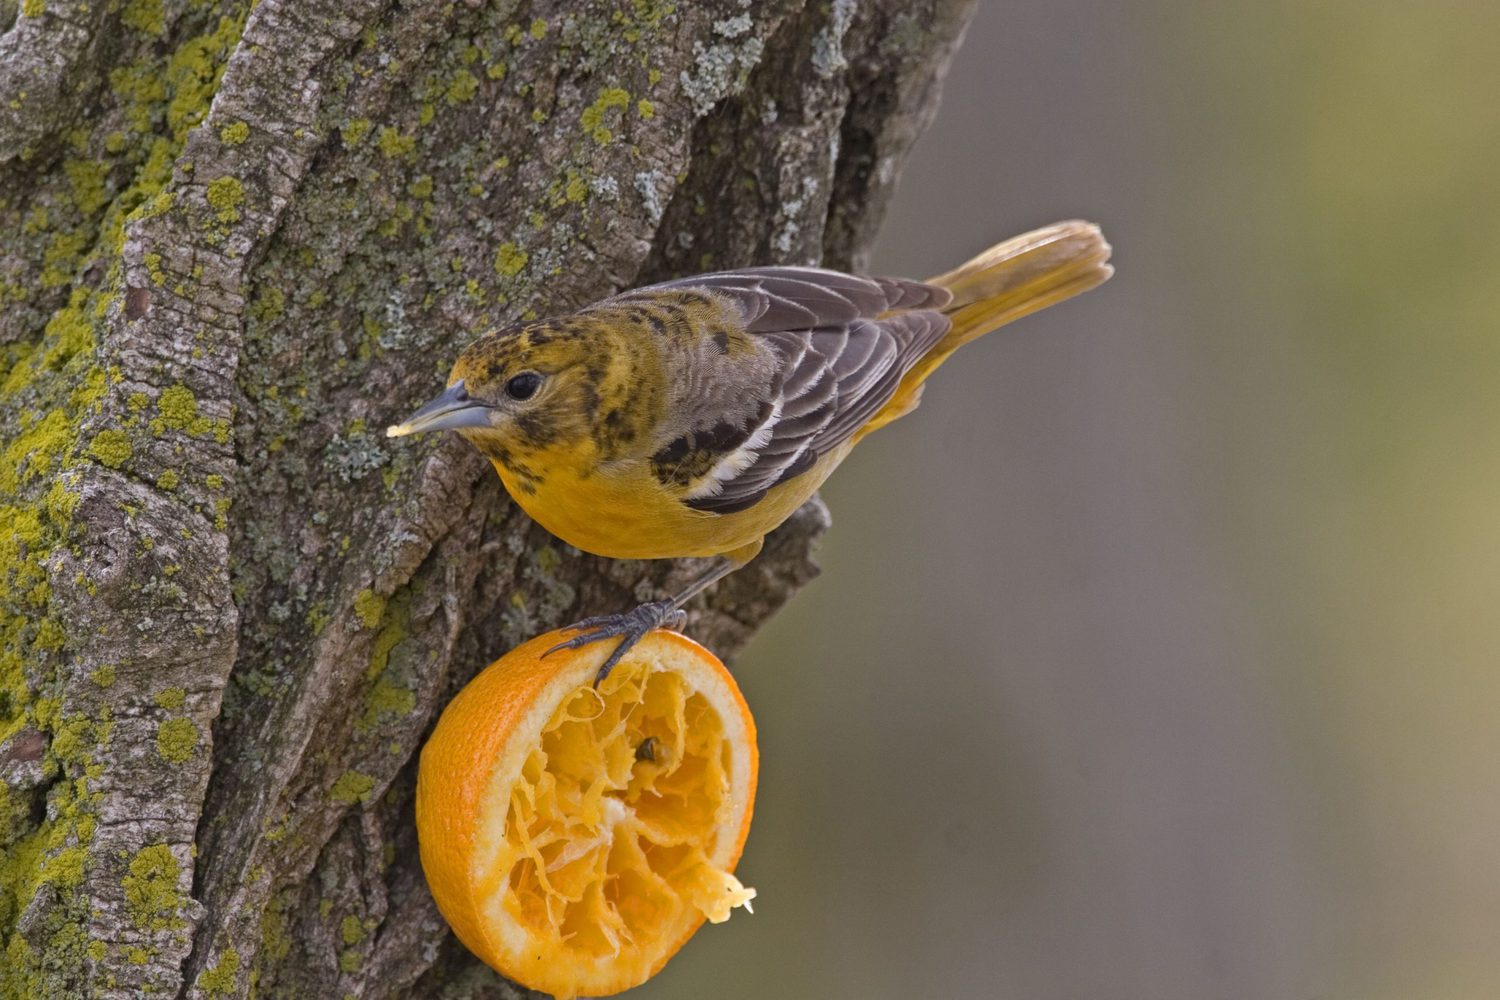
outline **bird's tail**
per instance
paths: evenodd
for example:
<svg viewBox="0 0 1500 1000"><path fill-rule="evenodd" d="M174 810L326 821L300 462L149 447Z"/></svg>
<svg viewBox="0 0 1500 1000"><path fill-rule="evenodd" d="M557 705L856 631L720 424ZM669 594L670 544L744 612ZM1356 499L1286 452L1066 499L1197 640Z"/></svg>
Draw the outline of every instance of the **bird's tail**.
<svg viewBox="0 0 1500 1000"><path fill-rule="evenodd" d="M1112 250L1096 224L1075 220L1057 223L1011 238L989 249L954 270L928 281L951 292L953 299L943 310L952 323L948 332L904 377L892 400L860 431L861 436L907 413L917 405L924 380L957 348L1006 324L1100 285L1114 273L1108 262Z"/></svg>

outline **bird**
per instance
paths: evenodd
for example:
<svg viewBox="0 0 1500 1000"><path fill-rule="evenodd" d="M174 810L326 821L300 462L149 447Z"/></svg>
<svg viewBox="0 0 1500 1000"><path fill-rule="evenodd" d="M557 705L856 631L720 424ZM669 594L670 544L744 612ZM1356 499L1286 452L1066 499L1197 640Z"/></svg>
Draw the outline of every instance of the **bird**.
<svg viewBox="0 0 1500 1000"><path fill-rule="evenodd" d="M953 270L926 281L857 275L804 265L748 267L679 278L622 292L567 315L524 322L485 333L461 351L440 394L386 432L390 438L438 430L456 430L490 461L514 502L550 533L584 552L619 559L713 557L707 569L674 596L573 623L573 636L548 651L619 639L597 672L596 685L652 628L683 626L686 602L760 553L765 536L807 501L863 437L916 409L928 377L959 347L1010 322L1094 288L1112 276L1111 249L1097 225L1072 219L1002 241Z"/></svg>

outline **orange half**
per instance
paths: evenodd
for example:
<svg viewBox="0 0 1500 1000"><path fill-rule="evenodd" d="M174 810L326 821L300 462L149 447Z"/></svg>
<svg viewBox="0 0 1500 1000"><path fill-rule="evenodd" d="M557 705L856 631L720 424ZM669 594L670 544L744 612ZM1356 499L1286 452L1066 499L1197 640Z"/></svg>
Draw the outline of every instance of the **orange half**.
<svg viewBox="0 0 1500 1000"><path fill-rule="evenodd" d="M719 923L755 896L732 875L749 829L759 764L752 717L730 673L711 652L684 636L658 629L633 648L595 691L593 677L614 644L603 642L541 656L569 633L560 630L529 641L486 668L450 702L421 755L415 804L422 865L438 907L465 945L488 964L517 983L564 998L610 995L640 984L658 971L706 919Z"/></svg>

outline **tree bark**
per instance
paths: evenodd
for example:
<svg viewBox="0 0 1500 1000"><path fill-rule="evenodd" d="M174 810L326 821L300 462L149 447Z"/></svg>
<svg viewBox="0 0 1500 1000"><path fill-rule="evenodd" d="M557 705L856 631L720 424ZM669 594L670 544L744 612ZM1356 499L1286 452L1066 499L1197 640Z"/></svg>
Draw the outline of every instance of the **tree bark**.
<svg viewBox="0 0 1500 1000"><path fill-rule="evenodd" d="M445 701L482 665L535 632L669 590L693 566L596 560L553 540L512 506L480 456L457 439L386 443L380 429L435 391L460 347L483 329L578 306L633 283L754 262L861 264L903 156L933 110L939 80L974 0L551 3L340 0L0 0L0 779L0 996L510 997L519 993L456 945L425 890L410 819L417 748ZM828 520L814 501L772 537L763 556L693 607L688 631L730 655L815 571L808 552Z"/></svg>

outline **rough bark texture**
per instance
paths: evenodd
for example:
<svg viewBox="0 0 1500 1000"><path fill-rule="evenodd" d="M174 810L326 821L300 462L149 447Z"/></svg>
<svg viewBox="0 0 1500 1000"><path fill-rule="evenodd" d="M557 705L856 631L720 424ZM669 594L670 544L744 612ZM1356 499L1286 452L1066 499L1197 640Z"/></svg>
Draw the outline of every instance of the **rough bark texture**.
<svg viewBox="0 0 1500 1000"><path fill-rule="evenodd" d="M453 942L424 888L410 820L416 749L447 698L482 665L532 633L658 593L692 567L594 560L552 540L513 507L481 459L457 439L386 443L379 429L438 388L455 351L481 329L576 306L638 281L758 261L860 263L905 150L923 125L972 0L663 3L383 0L0 0L0 750L0 996L510 996L518 993ZM694 608L689 630L728 655L814 571L808 554L827 517L814 502L775 535L762 556Z"/></svg>

